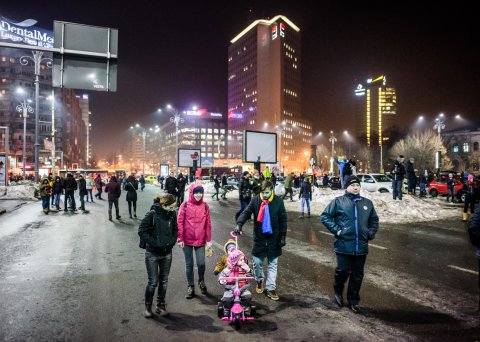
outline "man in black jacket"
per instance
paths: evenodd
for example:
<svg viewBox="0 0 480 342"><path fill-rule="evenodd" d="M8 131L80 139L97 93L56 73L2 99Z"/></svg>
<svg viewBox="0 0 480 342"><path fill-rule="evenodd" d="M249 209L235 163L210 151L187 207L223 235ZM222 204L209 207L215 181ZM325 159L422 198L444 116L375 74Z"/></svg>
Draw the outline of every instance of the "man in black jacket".
<svg viewBox="0 0 480 342"><path fill-rule="evenodd" d="M255 195L237 219L237 224L235 231L238 235L242 230L243 225L253 212L254 216L253 245L252 252L255 276L257 283L256 293L263 293L266 289L266 295L271 299L276 301L280 299L276 291L276 282L278 258L282 253L282 249L286 244L287 222L287 216L283 200L274 194L273 186L270 181L262 181L260 194ZM265 281L263 266L265 257L267 260L268 273Z"/></svg>
<svg viewBox="0 0 480 342"><path fill-rule="evenodd" d="M403 163L404 161L404 156L400 154L394 164L394 167L392 171L393 181L392 180L393 195L393 199L396 200L397 198L402 201L402 197L403 193L402 194L403 181L406 172L405 167Z"/></svg>
<svg viewBox="0 0 480 342"><path fill-rule="evenodd" d="M184 196L186 184L186 179L183 175L182 173L179 173L177 181L177 187L178 191L177 198L177 206L179 207L184 200Z"/></svg>
<svg viewBox="0 0 480 342"><path fill-rule="evenodd" d="M358 313L360 309L358 305L360 299L359 294L364 274L364 267L368 250L368 241L373 240L378 229L378 217L371 201L360 196L360 180L355 176L350 176L347 180L345 186L347 187L345 194L332 200L321 215L321 221L335 237L334 244L334 250L336 254L337 262L334 279L335 301L339 307L343 306L343 291L345 282L349 279L347 294L347 298L349 307L354 313Z"/></svg>
<svg viewBox="0 0 480 342"><path fill-rule="evenodd" d="M149 318L153 317L152 308L152 304L155 290L158 285L156 313L166 317L167 315L165 300L169 276L172 260L172 249L176 243L178 232L177 217L174 203L176 200L175 196L168 194L162 197L158 196L154 199L154 203L150 210L140 224L138 231L141 240L144 244L141 248L146 248L145 257L145 261L147 269L148 281L145 292L145 310L144 317Z"/></svg>
<svg viewBox="0 0 480 342"><path fill-rule="evenodd" d="M64 183L65 194L64 203L65 206L64 211L68 211L67 207L68 205L68 199L70 199L71 203L72 210L75 211L76 209L76 205L74 195L75 190L77 190L77 183L72 174L72 173L68 172L65 180Z"/></svg>
<svg viewBox="0 0 480 342"><path fill-rule="evenodd" d="M238 187L239 193L240 206L240 210L236 213L235 217L236 221L238 217L244 210L249 203L251 199L252 194L252 190L250 182L250 175L248 171L244 171L242 176L240 179Z"/></svg>
<svg viewBox="0 0 480 342"><path fill-rule="evenodd" d="M109 220L112 221L112 206L115 205L116 215L116 219L120 219L121 217L119 214L119 198L121 194L121 186L119 182L117 180L116 176L112 176L109 181L109 182L106 187L106 188L108 195L108 203L109 207L108 212L109 216Z"/></svg>
<svg viewBox="0 0 480 342"><path fill-rule="evenodd" d="M177 180L173 175L173 171L166 179L165 182L165 189L167 192L167 193L177 196L177 191L178 187Z"/></svg>

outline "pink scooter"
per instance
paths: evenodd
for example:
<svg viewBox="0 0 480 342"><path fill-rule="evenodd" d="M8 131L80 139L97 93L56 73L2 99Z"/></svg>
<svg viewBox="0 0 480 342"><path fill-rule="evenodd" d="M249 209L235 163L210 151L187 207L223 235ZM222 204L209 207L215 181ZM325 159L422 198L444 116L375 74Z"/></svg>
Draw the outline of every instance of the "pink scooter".
<svg viewBox="0 0 480 342"><path fill-rule="evenodd" d="M230 323L234 323L236 329L240 328L242 321L254 320L253 316L256 312L256 308L254 305L250 305L250 310L245 310L246 308L242 306L241 301L241 290L239 287L239 280L254 280L254 277L220 277L219 280L231 281L235 281L235 285L233 291L234 299L232 308L230 310L230 315L227 317L224 316L224 309L222 301L218 302L218 317L225 321ZM233 231L229 234L234 238L238 248L237 235Z"/></svg>

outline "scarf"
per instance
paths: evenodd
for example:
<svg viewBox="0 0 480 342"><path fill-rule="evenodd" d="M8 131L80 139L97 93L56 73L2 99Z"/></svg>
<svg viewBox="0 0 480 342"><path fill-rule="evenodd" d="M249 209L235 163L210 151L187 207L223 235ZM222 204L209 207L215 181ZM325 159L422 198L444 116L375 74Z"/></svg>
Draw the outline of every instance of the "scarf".
<svg viewBox="0 0 480 342"><path fill-rule="evenodd" d="M274 197L274 193L272 192L271 197L265 200L263 199L263 195L264 194L260 193L260 197L262 201L257 219L258 222L262 222L262 233L265 234L272 234L272 228L269 211L269 206L268 204L272 201Z"/></svg>

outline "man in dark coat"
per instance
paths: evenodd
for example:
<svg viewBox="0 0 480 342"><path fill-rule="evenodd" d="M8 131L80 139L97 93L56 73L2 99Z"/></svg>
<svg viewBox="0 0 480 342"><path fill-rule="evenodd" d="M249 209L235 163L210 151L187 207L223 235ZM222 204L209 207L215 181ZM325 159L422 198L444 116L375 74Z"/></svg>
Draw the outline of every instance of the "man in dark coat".
<svg viewBox="0 0 480 342"><path fill-rule="evenodd" d="M263 181L261 187L261 191L259 195L255 195L250 202L237 219L237 224L235 231L238 235L241 231L243 226L252 213L254 214L253 247L252 250L254 269L257 284L256 293L263 293L266 288L266 295L271 299L276 301L280 299L276 291L276 282L278 258L282 253L282 247L286 245L287 222L287 216L283 200L274 194L273 186L270 181ZM265 257L267 258L268 270L266 281L264 281L263 265Z"/></svg>
<svg viewBox="0 0 480 342"><path fill-rule="evenodd" d="M237 221L238 216L242 213L249 203L251 199L252 194L252 190L250 182L250 175L248 171L244 171L242 176L240 179L238 187L239 187L240 210L236 213L235 218Z"/></svg>
<svg viewBox="0 0 480 342"><path fill-rule="evenodd" d="M69 198L71 202L71 204L72 210L75 211L76 209L76 205L74 195L75 190L77 190L77 183L72 174L72 173L68 172L65 181L64 180L65 198L64 197L65 206L64 211L68 211L67 207L68 203Z"/></svg>
<svg viewBox="0 0 480 342"><path fill-rule="evenodd" d="M106 187L108 195L108 203L109 207L108 211L109 215L109 220L112 221L112 206L115 205L116 215L116 219L120 219L121 217L119 214L119 198L121 194L121 185L117 180L116 176L112 176L109 182Z"/></svg>
<svg viewBox="0 0 480 342"><path fill-rule="evenodd" d="M373 240L378 229L378 217L371 201L359 195L360 191L360 180L355 176L350 176L346 182L346 190L345 194L332 200L321 215L321 221L335 237L334 242L334 250L336 254L337 262L337 266L335 270L334 283L335 301L339 307L343 306L343 291L345 282L349 279L347 294L349 308L356 314L361 310L358 306L360 298L359 294L364 274L364 267L368 250L368 241Z"/></svg>
<svg viewBox="0 0 480 342"><path fill-rule="evenodd" d="M136 190L138 190L138 182L134 175L132 173L125 181L124 189L127 191L126 198L126 200L128 205L129 215L131 219L132 217L132 205L133 207L133 214L135 218L137 218L136 211L137 194Z"/></svg>
<svg viewBox="0 0 480 342"><path fill-rule="evenodd" d="M402 192L403 180L406 172L405 167L403 163L404 161L404 156L400 154L394 164L394 167L392 171L393 181L392 180L393 195L393 199L396 200L397 198L402 201Z"/></svg>
<svg viewBox="0 0 480 342"><path fill-rule="evenodd" d="M167 192L167 193L177 196L177 191L178 187L177 180L173 175L173 172L166 178L165 183L165 189Z"/></svg>
<svg viewBox="0 0 480 342"><path fill-rule="evenodd" d="M179 173L177 181L177 185L178 193L176 194L177 198L177 207L179 207L184 200L184 196L186 184L187 180L186 179L183 175L182 173Z"/></svg>
<svg viewBox="0 0 480 342"><path fill-rule="evenodd" d="M408 191L407 191L409 195L413 195L415 194L416 182L416 176L414 168L414 158L410 158L406 165L406 172L408 183Z"/></svg>
<svg viewBox="0 0 480 342"><path fill-rule="evenodd" d="M85 211L85 196L87 195L86 182L86 181L80 173L78 180L78 185L80 200L81 205L79 209Z"/></svg>

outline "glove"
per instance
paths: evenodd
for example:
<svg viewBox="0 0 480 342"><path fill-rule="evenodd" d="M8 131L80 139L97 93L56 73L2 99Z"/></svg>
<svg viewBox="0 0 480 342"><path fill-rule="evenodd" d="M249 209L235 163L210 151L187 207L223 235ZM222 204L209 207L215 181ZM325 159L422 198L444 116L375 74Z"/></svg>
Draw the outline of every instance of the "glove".
<svg viewBox="0 0 480 342"><path fill-rule="evenodd" d="M284 235L282 235L280 239L279 247L280 245L280 247L284 247L286 244L286 236Z"/></svg>
<svg viewBox="0 0 480 342"><path fill-rule="evenodd" d="M242 233L242 226L239 224L237 224L234 231L236 235L241 235Z"/></svg>
<svg viewBox="0 0 480 342"><path fill-rule="evenodd" d="M178 245L180 248L184 248L184 242L183 241L179 241L178 244Z"/></svg>
<svg viewBox="0 0 480 342"><path fill-rule="evenodd" d="M240 267L248 273L249 271L250 273L250 267L246 264L244 264Z"/></svg>

